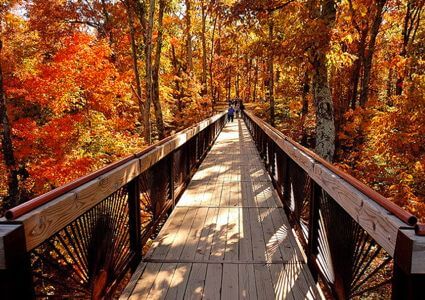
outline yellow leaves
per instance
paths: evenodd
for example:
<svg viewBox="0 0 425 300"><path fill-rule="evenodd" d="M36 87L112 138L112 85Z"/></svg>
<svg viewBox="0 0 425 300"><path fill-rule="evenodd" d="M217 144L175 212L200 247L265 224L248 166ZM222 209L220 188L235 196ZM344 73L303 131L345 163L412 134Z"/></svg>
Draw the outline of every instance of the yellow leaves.
<svg viewBox="0 0 425 300"><path fill-rule="evenodd" d="M359 11L361 16L364 17L367 15L368 11L368 7L364 6L366 5L360 4L358 7L358 11Z"/></svg>
<svg viewBox="0 0 425 300"><path fill-rule="evenodd" d="M414 167L415 171L420 172L424 172L425 170L425 168L423 164L419 161L417 161L414 165Z"/></svg>

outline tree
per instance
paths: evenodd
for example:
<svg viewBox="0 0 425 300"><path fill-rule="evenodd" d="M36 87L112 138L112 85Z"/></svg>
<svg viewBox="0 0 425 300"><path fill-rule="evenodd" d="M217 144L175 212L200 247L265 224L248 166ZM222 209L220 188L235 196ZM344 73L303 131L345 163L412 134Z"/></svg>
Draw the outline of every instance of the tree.
<svg viewBox="0 0 425 300"><path fill-rule="evenodd" d="M310 14L318 19L321 36L319 37L320 45L312 50L312 63L314 71L313 79L314 95L314 101L316 108L316 142L315 151L325 159L332 161L335 149L335 134L334 114L333 103L328 80L328 73L326 55L330 41L330 31L335 21L336 13L335 2L331 0L321 0L320 6L316 6L314 2L309 4Z"/></svg>

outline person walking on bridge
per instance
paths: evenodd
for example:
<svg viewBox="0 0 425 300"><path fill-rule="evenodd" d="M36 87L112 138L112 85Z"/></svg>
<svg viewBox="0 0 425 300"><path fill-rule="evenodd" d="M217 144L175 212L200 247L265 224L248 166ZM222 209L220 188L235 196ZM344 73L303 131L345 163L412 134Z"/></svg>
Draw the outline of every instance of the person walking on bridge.
<svg viewBox="0 0 425 300"><path fill-rule="evenodd" d="M229 106L228 111L228 122L233 122L234 119L234 115L235 111L233 107L234 106Z"/></svg>

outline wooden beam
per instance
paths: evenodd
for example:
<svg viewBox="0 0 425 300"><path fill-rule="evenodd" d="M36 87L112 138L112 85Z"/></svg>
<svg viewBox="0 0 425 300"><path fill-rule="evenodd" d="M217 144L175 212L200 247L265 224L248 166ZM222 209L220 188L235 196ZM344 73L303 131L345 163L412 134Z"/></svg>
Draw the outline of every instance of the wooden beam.
<svg viewBox="0 0 425 300"><path fill-rule="evenodd" d="M320 164L315 164L314 173L309 175L365 230L365 231L393 257L399 228L406 226L403 222L391 214L372 200L360 192L324 166Z"/></svg>
<svg viewBox="0 0 425 300"><path fill-rule="evenodd" d="M26 247L28 251L32 249L66 226L77 218L113 193L139 175L139 165L137 160L133 160L119 167L100 177L87 183L68 193L18 218L17 221L22 222L24 226L26 241Z"/></svg>

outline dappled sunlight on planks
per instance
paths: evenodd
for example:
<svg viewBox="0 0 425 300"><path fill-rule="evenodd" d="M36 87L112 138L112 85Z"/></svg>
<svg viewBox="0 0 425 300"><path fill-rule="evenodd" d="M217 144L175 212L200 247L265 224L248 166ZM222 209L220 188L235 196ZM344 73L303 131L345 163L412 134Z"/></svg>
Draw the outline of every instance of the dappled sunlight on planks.
<svg viewBox="0 0 425 300"><path fill-rule="evenodd" d="M135 287L129 287L136 299L288 299L320 298L283 209L282 204L260 159L250 136L244 124L240 119L232 124L227 124L186 190L148 253L144 258L145 270L138 273Z"/></svg>

